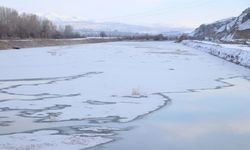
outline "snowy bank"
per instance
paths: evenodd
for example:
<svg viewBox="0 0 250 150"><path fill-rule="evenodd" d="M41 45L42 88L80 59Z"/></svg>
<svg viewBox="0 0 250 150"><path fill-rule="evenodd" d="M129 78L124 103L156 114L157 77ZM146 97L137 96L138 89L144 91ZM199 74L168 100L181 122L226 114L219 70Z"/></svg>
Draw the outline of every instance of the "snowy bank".
<svg viewBox="0 0 250 150"><path fill-rule="evenodd" d="M204 41L196 41L186 40L188 41L183 41L182 43L187 46L201 50L213 55L214 55L229 61L246 67L250 67L250 47L245 45L235 44L220 44Z"/></svg>

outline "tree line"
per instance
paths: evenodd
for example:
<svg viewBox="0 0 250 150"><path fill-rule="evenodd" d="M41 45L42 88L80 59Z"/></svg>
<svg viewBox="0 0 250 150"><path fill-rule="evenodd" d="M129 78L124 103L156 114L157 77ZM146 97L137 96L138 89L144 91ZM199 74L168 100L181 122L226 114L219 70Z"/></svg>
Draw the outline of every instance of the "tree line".
<svg viewBox="0 0 250 150"><path fill-rule="evenodd" d="M42 18L34 14L30 14L24 13L19 14L15 9L8 8L4 7L0 7L0 39L14 39L18 38L22 39L31 38L77 38L82 36L78 33L74 32L74 30L72 26L68 25L59 28L55 25L49 20L44 18Z"/></svg>

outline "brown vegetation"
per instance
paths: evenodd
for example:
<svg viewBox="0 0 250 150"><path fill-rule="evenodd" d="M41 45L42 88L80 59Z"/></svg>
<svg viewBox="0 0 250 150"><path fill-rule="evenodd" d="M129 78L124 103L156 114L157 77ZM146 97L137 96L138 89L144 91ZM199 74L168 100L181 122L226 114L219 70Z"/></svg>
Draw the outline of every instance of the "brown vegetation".
<svg viewBox="0 0 250 150"><path fill-rule="evenodd" d="M74 32L73 28L70 26L65 26L64 29L60 30L50 21L46 19L41 18L36 15L32 14L27 14L25 13L19 14L16 10L4 7L0 7L0 39L18 39L39 38L72 38L79 37L80 35Z"/></svg>
<svg viewBox="0 0 250 150"><path fill-rule="evenodd" d="M46 39L42 39L24 40L0 40L0 50L11 49L17 49L26 48L39 47L52 46L67 45L84 44L93 43L110 42L119 41L122 39L116 38L90 38L92 39L87 38L83 39Z"/></svg>

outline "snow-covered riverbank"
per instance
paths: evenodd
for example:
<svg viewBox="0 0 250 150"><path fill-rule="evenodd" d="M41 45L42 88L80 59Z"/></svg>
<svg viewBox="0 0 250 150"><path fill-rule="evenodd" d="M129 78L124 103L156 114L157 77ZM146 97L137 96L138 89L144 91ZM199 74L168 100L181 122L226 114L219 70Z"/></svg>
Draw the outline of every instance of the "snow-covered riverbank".
<svg viewBox="0 0 250 150"><path fill-rule="evenodd" d="M229 61L246 67L250 67L250 47L245 45L229 44L219 44L210 42L202 41L196 41L186 40L188 41L183 41L182 43L187 46L201 50L224 59Z"/></svg>

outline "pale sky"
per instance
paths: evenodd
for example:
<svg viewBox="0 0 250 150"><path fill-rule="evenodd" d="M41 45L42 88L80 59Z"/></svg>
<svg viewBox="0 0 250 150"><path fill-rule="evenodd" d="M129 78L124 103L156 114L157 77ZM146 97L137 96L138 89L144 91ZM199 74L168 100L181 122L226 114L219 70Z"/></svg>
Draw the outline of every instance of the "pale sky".
<svg viewBox="0 0 250 150"><path fill-rule="evenodd" d="M209 23L218 20L230 17L239 15L243 10L250 6L250 0L0 0L0 5L3 6L10 7L22 12L38 13L42 14L47 13L53 13L57 14L61 16L74 16L88 20L103 22L105 21L114 22L119 22L132 24L145 25L153 25L153 24L170 26L177 27L196 27L203 23Z"/></svg>

